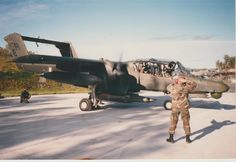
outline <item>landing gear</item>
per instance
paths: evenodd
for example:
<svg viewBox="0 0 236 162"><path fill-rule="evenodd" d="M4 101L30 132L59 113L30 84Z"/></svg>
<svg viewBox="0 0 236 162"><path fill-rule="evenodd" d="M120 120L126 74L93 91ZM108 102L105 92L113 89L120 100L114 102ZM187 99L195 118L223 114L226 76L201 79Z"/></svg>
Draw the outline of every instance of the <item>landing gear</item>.
<svg viewBox="0 0 236 162"><path fill-rule="evenodd" d="M92 110L92 103L90 99L85 98L81 100L79 104L79 106L82 112L83 111L88 111Z"/></svg>
<svg viewBox="0 0 236 162"><path fill-rule="evenodd" d="M100 101L100 99L99 101L96 97L96 86L94 85L93 86L89 86L89 87L91 90L91 92L89 94L89 98L85 98L81 100L79 104L79 109L80 107L81 111L89 111L93 109L93 108L97 108Z"/></svg>
<svg viewBox="0 0 236 162"><path fill-rule="evenodd" d="M166 100L164 103L164 108L167 110L171 110L171 106L172 106L171 100Z"/></svg>

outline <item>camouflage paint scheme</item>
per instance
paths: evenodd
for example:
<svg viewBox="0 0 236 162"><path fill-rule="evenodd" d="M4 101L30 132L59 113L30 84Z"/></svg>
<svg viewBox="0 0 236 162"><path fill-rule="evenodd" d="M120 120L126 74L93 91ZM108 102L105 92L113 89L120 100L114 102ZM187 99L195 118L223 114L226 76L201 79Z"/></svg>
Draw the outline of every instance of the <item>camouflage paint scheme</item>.
<svg viewBox="0 0 236 162"><path fill-rule="evenodd" d="M178 61L172 61L152 59L142 59L124 62L115 62L104 59L96 60L83 59L79 58L71 43L53 41L49 40L23 36L17 33L13 33L3 38L7 41L8 46L12 53L13 60L18 65L29 71L34 71L44 73L40 75L52 80L84 87L90 88L92 92L94 100L100 99L101 100L107 100L123 102L144 102L153 101L153 100L139 96L136 93L142 90L160 91L165 92L167 91L167 87L171 82L171 77L178 75L184 75L190 79L197 83L197 87L190 93L211 93L213 97L220 98L222 93L228 91L229 87L222 82L218 82L204 79L192 76L188 70ZM62 56L63 57L56 56L33 54L29 54L23 41L32 41L38 43L43 43L55 45L59 50Z"/></svg>

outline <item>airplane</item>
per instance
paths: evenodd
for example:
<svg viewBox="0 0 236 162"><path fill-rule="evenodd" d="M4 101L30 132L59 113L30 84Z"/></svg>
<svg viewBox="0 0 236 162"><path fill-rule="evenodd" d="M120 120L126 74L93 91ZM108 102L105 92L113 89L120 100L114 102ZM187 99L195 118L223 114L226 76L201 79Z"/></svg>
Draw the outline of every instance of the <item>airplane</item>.
<svg viewBox="0 0 236 162"><path fill-rule="evenodd" d="M223 93L228 91L229 87L222 82L210 80L194 76L190 74L189 70L184 67L179 61L153 59L155 58L147 59L140 59L122 62L120 61L111 61L106 59L94 60L79 58L71 43L24 36L18 33L13 33L8 35L4 38L8 45L8 47L11 51L13 57L13 61L24 69L30 71L40 72L42 77L60 82L88 88L91 90L88 98L83 98L79 103L79 108L83 111L89 111L93 109L98 108L102 100L128 103L133 102L142 102L147 103L155 100L148 97L141 96L138 94L141 90L158 91L167 92L166 88L172 81L172 77L179 75L184 75L193 80L197 83L197 87L190 94L201 94L205 95L210 94L213 98L217 99L221 97ZM36 54L29 54L24 41L29 41L38 43L42 43L54 45L59 49L61 56L57 56ZM164 102L164 109L171 109L170 101L168 100Z"/></svg>

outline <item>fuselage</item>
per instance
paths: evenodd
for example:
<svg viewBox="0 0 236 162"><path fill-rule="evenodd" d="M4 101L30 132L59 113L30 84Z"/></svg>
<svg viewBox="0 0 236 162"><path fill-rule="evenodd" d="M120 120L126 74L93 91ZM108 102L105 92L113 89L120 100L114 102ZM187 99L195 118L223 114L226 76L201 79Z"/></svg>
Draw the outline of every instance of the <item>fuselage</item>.
<svg viewBox="0 0 236 162"><path fill-rule="evenodd" d="M183 65L178 62L170 61L160 61L153 59L149 59L151 60L140 60L128 62L127 67L129 74L135 77L137 81L138 85L139 83L143 89L148 90L157 91L161 91L165 92L166 91L166 87L172 82L172 77L176 75L185 75L197 83L197 86L192 93L220 93L227 92L229 88L225 83L219 81L215 81L191 75L189 71L184 68ZM168 66L171 62L173 66ZM167 69L170 68L172 69Z"/></svg>
<svg viewBox="0 0 236 162"><path fill-rule="evenodd" d="M196 82L197 86L192 93L222 93L228 91L229 87L225 84L221 82L210 80L205 79L191 75L189 71L178 61L162 61L154 59L145 60L139 60L124 62L114 62L107 60L102 60L99 67L94 66L94 67L87 68L82 65L78 64L78 68L74 69L68 65L58 64L60 65L54 66L46 65L40 64L40 66L43 70L43 77L53 80L78 86L87 87L91 85L96 85L99 92L101 92L118 95L126 95L124 94L139 92L140 90L144 90L159 91L166 92L166 88L172 81L172 77L176 75L185 75ZM36 67L34 63L23 67ZM38 70L40 69L36 68Z"/></svg>

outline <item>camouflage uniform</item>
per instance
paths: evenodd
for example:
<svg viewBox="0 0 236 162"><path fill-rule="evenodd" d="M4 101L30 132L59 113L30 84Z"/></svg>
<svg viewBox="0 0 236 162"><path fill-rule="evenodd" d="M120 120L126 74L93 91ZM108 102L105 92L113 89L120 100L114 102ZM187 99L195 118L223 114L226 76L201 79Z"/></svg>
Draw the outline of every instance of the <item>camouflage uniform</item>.
<svg viewBox="0 0 236 162"><path fill-rule="evenodd" d="M183 123L183 127L186 135L190 135L191 131L189 122L190 118L189 110L188 93L193 90L196 86L196 83L184 77L179 77L179 78L174 80L174 83L170 84L167 88L167 91L170 92L170 96L172 97L172 107L171 120L171 124L169 129L169 133L174 135L178 120L180 113Z"/></svg>

